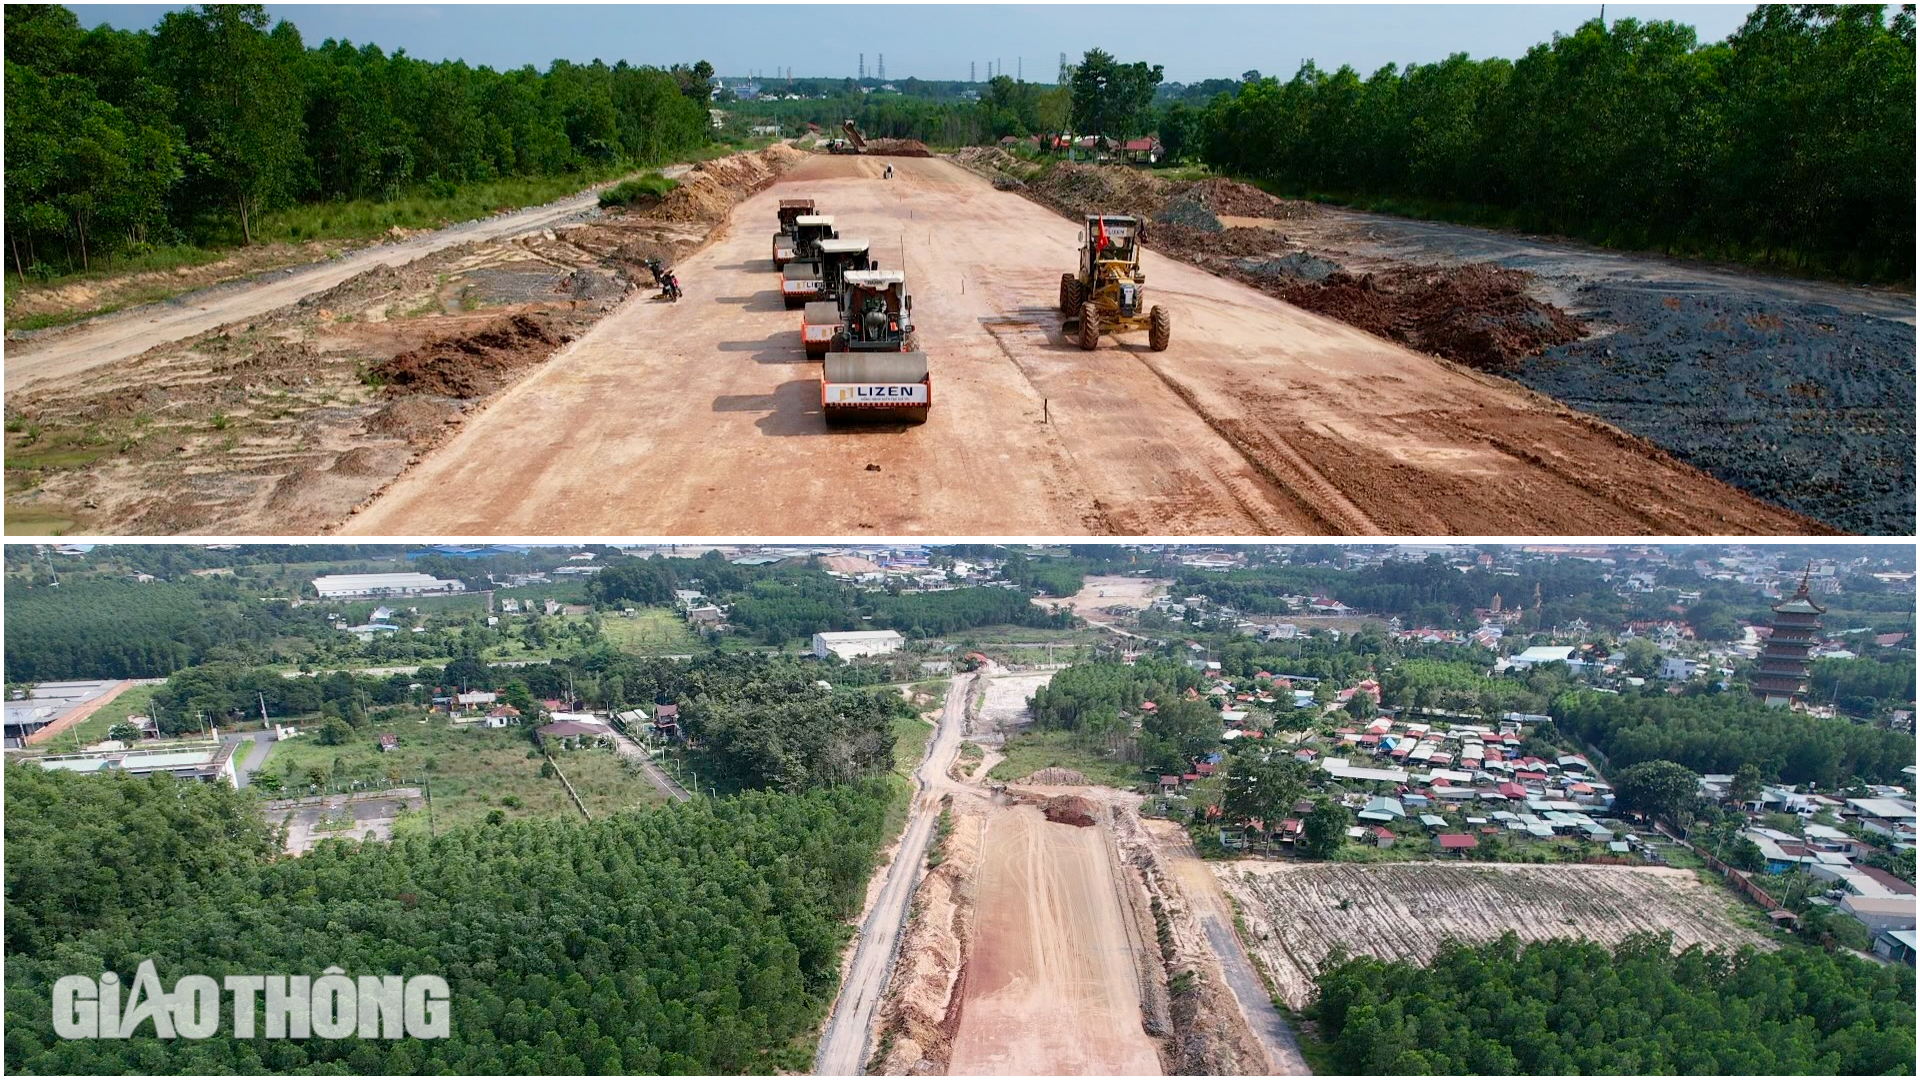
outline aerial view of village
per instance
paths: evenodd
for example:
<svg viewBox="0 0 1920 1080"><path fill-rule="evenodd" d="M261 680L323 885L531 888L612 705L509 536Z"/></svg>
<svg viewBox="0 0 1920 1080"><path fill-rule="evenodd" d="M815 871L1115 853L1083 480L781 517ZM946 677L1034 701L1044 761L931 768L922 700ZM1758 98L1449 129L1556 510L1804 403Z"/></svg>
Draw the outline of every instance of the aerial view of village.
<svg viewBox="0 0 1920 1080"><path fill-rule="evenodd" d="M5 563L6 1069L13 1073L1486 1074L1908 1074L1915 1070L1915 552L1912 544L938 545L845 543L818 545L9 545ZM439 1033L333 1024L322 972L366 978L435 976L448 988ZM264 1034L250 992L217 1007L212 1028L133 1000L146 963L160 984L264 978Z"/></svg>

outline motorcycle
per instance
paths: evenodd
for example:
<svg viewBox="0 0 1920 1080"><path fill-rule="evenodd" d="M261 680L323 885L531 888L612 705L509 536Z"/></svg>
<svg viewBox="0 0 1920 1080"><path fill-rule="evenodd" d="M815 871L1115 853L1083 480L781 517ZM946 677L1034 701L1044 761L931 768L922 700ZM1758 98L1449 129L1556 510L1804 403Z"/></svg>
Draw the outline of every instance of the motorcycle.
<svg viewBox="0 0 1920 1080"><path fill-rule="evenodd" d="M658 258L647 259L645 264L656 279L656 284L661 290L660 297L676 303L683 293L672 268L665 268Z"/></svg>

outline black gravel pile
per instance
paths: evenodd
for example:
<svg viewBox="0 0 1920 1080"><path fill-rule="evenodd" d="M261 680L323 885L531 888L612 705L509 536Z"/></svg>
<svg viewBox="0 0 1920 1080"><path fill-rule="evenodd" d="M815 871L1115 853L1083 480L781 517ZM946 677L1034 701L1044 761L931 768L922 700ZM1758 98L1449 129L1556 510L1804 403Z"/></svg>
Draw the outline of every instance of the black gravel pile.
<svg viewBox="0 0 1920 1080"><path fill-rule="evenodd" d="M1225 226L1212 211L1194 199L1186 196L1171 199L1156 219L1160 223L1181 225L1212 233L1224 232Z"/></svg>
<svg viewBox="0 0 1920 1080"><path fill-rule="evenodd" d="M1247 273L1270 277L1282 277L1311 282L1324 282L1330 275L1343 271L1339 264L1301 250L1278 258L1259 258L1247 257L1234 260L1231 266Z"/></svg>
<svg viewBox="0 0 1920 1080"><path fill-rule="evenodd" d="M1532 388L1643 437L1730 484L1843 530L1871 535L1912 535L1915 527L1915 327L1842 311L1829 305L1740 299L1648 284L1589 284L1578 289L1579 313L1598 330L1611 324L1619 329L1548 350L1511 375Z"/></svg>

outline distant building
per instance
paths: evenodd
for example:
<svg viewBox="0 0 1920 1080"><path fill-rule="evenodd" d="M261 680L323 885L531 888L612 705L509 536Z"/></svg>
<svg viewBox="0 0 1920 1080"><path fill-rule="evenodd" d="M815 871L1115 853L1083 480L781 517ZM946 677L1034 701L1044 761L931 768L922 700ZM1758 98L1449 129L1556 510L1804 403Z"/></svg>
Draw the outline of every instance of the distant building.
<svg viewBox="0 0 1920 1080"><path fill-rule="evenodd" d="M1810 599L1809 575L1803 575L1799 588L1791 598L1773 607L1775 617L1772 630L1759 656L1751 683L1752 692L1768 706L1789 707L1804 700L1809 685L1810 655L1821 627L1819 617L1826 611Z"/></svg>
<svg viewBox="0 0 1920 1080"><path fill-rule="evenodd" d="M832 656L848 659L872 655L883 655L899 651L905 644L905 638L895 630L878 631L824 632L814 634L813 646L816 656L823 659Z"/></svg>
<svg viewBox="0 0 1920 1080"><path fill-rule="evenodd" d="M218 743L186 748L172 748L161 750L123 750L22 759L42 768L97 775L121 772L138 777L161 774L206 782L219 782L238 787L234 759L236 743Z"/></svg>
<svg viewBox="0 0 1920 1080"><path fill-rule="evenodd" d="M422 573L385 573L379 574L325 575L313 579L313 586L320 597L324 599L421 595L433 593L456 593L465 591L465 584L459 580L441 579Z"/></svg>

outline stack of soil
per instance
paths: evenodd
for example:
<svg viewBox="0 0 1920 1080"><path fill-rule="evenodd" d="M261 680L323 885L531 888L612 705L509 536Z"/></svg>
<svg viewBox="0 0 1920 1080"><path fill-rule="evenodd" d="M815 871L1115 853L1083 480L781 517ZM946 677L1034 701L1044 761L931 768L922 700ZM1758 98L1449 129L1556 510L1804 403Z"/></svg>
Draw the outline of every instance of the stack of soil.
<svg viewBox="0 0 1920 1080"><path fill-rule="evenodd" d="M1345 272L1330 273L1318 281L1248 272L1235 263L1227 274L1297 306L1334 318L1376 335L1479 369L1503 373L1516 370L1527 357L1586 336L1585 325L1558 307L1533 299L1525 290L1530 274L1484 262L1454 267L1404 266L1356 278Z"/></svg>
<svg viewBox="0 0 1920 1080"><path fill-rule="evenodd" d="M1065 795L1049 799L1042 809L1046 817L1050 821L1081 827L1089 827L1095 824L1094 807L1089 801L1079 796Z"/></svg>
<svg viewBox="0 0 1920 1080"><path fill-rule="evenodd" d="M522 369L545 361L561 343L560 337L552 332L543 316L518 314L494 322L474 333L434 340L420 347L399 354L373 367L374 376L386 383L389 395L429 394L455 398L479 398L509 381Z"/></svg>
<svg viewBox="0 0 1920 1080"><path fill-rule="evenodd" d="M934 156L926 145L916 140L904 139L881 138L866 140L867 152L871 154L899 157L913 157L925 158Z"/></svg>
<svg viewBox="0 0 1920 1080"><path fill-rule="evenodd" d="M1195 181L1184 190L1183 196L1194 200L1217 215L1291 220L1308 216L1314 211L1311 204L1280 199L1250 185L1218 177Z"/></svg>
<svg viewBox="0 0 1920 1080"><path fill-rule="evenodd" d="M1048 786L1086 786L1089 782L1084 775L1075 770L1058 767L1048 767L1036 771L1018 781L1018 783Z"/></svg>
<svg viewBox="0 0 1920 1080"><path fill-rule="evenodd" d="M678 185L647 216L664 220L716 224L726 219L735 204L769 185L779 176L807 158L807 154L783 143L754 154L739 154L704 163L681 177Z"/></svg>

